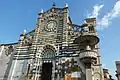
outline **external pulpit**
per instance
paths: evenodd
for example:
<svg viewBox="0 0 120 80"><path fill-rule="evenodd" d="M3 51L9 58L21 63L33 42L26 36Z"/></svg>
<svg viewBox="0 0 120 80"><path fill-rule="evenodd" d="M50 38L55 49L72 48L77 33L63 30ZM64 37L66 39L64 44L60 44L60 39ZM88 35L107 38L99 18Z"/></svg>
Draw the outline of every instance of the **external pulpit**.
<svg viewBox="0 0 120 80"><path fill-rule="evenodd" d="M83 31L79 37L75 39L74 43L80 44L79 45L80 49L79 58L80 60L84 65L86 69L85 74L86 72L86 80L93 80L92 77L92 66L97 60L97 52L93 50L92 51L92 47L96 45L99 41L99 39L96 34L97 33L86 31L87 32Z"/></svg>

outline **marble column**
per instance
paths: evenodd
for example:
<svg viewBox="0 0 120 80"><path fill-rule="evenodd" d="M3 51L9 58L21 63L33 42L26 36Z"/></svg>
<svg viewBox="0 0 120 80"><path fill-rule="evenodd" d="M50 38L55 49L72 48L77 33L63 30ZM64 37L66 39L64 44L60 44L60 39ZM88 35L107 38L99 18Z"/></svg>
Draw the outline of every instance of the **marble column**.
<svg viewBox="0 0 120 80"><path fill-rule="evenodd" d="M52 71L52 80L55 80L55 61L53 59L52 64L53 64Z"/></svg>

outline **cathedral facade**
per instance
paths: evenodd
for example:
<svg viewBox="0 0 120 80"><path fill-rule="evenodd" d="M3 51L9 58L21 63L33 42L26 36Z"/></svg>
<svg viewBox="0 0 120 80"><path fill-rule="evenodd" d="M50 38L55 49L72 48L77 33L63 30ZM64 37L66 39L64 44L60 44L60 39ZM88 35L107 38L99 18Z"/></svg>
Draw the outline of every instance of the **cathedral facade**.
<svg viewBox="0 0 120 80"><path fill-rule="evenodd" d="M0 61L0 70L4 72L0 75L2 80L60 80L65 79L66 74L71 74L77 72L78 76L76 75L80 80L104 80L103 71L102 66L100 61L99 44L99 39L98 35L96 31L96 20L95 18L91 18L85 19L83 25L73 24L71 19L68 13L68 6L66 3L65 7L61 8L57 8L55 4L53 4L52 8L44 12L42 9L38 16L37 23L35 29L27 33L25 31L21 34L18 42L17 43L9 44L1 44Z"/></svg>

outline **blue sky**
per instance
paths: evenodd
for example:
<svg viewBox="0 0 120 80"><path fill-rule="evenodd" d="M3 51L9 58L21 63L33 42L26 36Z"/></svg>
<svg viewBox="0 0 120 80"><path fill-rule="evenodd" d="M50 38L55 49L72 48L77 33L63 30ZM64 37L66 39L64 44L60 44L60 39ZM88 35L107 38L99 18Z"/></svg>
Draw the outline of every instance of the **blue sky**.
<svg viewBox="0 0 120 80"><path fill-rule="evenodd" d="M39 11L40 13L41 8L44 10L51 8L53 2L55 2L58 8L59 7L64 7L64 4L67 2L69 6L69 14L73 22L74 23L78 24L82 24L84 19L88 17L97 17L98 23L99 23L97 26L99 34L100 40L100 46L101 50L100 51L102 58L102 62L104 66L104 67L109 68L112 75L115 75L115 62L116 60L120 60L120 49L119 45L120 37L119 38L120 30L120 6L117 5L120 3L119 0L81 0L83 1L79 0L0 0L0 43L8 43L17 42L19 38L19 36L23 31L25 28L27 31L27 32L35 28L35 24L37 23L37 15ZM94 7L96 7L97 11L96 11ZM99 7L99 11L98 9Z"/></svg>

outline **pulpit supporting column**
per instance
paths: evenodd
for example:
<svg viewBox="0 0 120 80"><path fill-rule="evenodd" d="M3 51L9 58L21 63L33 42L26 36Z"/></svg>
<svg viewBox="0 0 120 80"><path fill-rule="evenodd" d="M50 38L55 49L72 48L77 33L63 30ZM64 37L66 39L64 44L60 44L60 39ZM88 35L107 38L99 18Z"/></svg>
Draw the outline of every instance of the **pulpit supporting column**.
<svg viewBox="0 0 120 80"><path fill-rule="evenodd" d="M86 80L92 80L92 75L91 72L92 74L91 68L86 68Z"/></svg>

